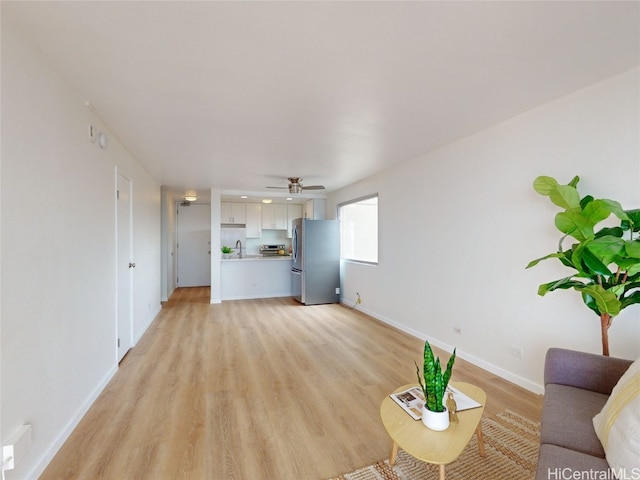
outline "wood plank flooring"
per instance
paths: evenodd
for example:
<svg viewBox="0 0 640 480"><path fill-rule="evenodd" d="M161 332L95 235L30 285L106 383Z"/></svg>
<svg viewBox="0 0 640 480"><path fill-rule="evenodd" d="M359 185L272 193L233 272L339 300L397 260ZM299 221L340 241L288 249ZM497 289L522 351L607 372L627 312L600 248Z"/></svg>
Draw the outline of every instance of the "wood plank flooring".
<svg viewBox="0 0 640 480"><path fill-rule="evenodd" d="M421 360L423 342L354 310L339 305L301 306L290 298L229 301L210 306L208 288L178 289L135 348L126 355L118 372L44 472L40 479L154 479L326 479L387 457L392 444L379 419L379 408L384 397L400 385L416 382L414 360ZM540 418L542 398L459 359L454 369L453 380L474 382L488 393L485 415L492 415L507 408L536 421Z"/></svg>

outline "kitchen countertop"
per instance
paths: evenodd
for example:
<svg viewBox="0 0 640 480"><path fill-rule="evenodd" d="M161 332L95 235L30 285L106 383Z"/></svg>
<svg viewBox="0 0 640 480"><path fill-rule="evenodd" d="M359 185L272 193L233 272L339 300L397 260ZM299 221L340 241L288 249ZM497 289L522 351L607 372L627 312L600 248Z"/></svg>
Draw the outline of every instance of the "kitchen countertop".
<svg viewBox="0 0 640 480"><path fill-rule="evenodd" d="M241 258L234 256L228 259L221 259L222 262L233 262L256 261L284 261L293 259L291 255L275 255L271 256L253 255L249 255Z"/></svg>

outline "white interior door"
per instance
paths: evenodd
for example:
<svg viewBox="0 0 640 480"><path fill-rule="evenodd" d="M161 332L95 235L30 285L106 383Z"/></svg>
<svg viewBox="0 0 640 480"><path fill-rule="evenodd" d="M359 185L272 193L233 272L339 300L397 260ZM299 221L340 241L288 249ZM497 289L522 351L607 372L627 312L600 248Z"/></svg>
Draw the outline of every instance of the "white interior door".
<svg viewBox="0 0 640 480"><path fill-rule="evenodd" d="M132 182L118 171L117 178L116 210L117 222L117 324L117 356L119 362L132 346L133 314L133 273L135 266L133 259L132 224Z"/></svg>
<svg viewBox="0 0 640 480"><path fill-rule="evenodd" d="M177 249L178 254L177 265L177 285L180 287L211 286L211 207L207 204L191 204L187 206L179 204L178 208L177 223L178 242Z"/></svg>

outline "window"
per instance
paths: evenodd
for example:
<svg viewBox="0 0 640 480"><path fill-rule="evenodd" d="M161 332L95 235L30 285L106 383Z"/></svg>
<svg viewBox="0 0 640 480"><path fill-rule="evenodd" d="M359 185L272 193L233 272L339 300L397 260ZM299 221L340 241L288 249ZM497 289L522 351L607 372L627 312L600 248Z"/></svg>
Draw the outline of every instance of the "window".
<svg viewBox="0 0 640 480"><path fill-rule="evenodd" d="M378 263L378 194L371 196L338 205L338 216L340 220L341 240L341 257L344 259L368 263Z"/></svg>

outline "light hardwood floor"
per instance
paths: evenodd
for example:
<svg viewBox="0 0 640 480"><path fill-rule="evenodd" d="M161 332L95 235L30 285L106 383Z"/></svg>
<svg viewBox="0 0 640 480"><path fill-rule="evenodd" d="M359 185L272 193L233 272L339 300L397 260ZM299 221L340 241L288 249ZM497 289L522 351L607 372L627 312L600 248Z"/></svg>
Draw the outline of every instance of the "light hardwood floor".
<svg viewBox="0 0 640 480"><path fill-rule="evenodd" d="M301 306L290 298L231 301L209 305L209 288L178 289L135 348L128 353L115 376L47 468L40 479L252 479L326 479L387 457L392 444L380 421L379 410L383 398L400 385L416 382L414 360L421 361L423 342L352 309L339 305ZM531 419L540 420L542 398L474 366L458 358L452 379L481 385L488 397L485 415L492 415L507 408Z"/></svg>

